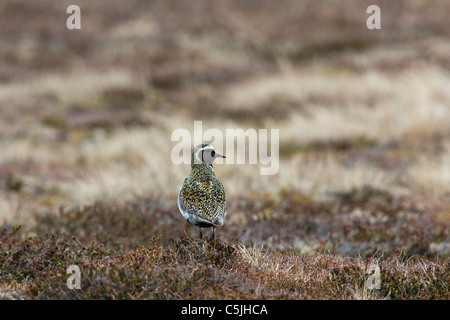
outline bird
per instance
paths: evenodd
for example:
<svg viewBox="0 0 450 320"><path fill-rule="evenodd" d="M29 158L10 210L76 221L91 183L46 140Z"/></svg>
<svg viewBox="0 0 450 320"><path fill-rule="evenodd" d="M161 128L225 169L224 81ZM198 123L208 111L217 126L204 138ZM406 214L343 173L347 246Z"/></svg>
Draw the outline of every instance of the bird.
<svg viewBox="0 0 450 320"><path fill-rule="evenodd" d="M203 240L203 235L202 228L212 228L211 241L215 236L215 230L217 226L222 226L227 213L227 205L225 195L225 190L221 181L217 178L213 167L213 163L216 158L226 158L226 156L216 153L213 146L206 144L200 144L194 147L191 157L191 171L189 175L185 180L178 194L178 207L183 217L189 224L199 227L199 237Z"/></svg>

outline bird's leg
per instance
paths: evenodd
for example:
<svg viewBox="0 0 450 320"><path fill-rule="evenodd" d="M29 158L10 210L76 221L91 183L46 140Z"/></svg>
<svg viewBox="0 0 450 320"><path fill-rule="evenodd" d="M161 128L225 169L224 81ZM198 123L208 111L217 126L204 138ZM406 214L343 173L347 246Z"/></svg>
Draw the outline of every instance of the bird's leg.
<svg viewBox="0 0 450 320"><path fill-rule="evenodd" d="M199 235L200 239L203 239L203 235L202 230L199 226Z"/></svg>
<svg viewBox="0 0 450 320"><path fill-rule="evenodd" d="M216 227L214 227L216 226L212 227L212 233L210 239L213 240L215 236L215 231Z"/></svg>

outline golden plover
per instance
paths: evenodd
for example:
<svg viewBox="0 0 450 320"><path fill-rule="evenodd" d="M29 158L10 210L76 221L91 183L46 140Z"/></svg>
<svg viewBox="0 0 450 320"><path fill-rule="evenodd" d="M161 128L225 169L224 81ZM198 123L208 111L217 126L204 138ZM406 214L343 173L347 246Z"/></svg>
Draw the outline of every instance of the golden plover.
<svg viewBox="0 0 450 320"><path fill-rule="evenodd" d="M200 239L203 238L202 228L208 228L212 227L211 239L214 239L216 226L222 226L227 210L224 187L219 179L217 179L213 168L213 161L218 157L225 158L225 156L216 153L213 147L208 144L202 144L196 146L193 150L191 157L191 174L185 179L178 196L178 207L183 217L191 224L199 228Z"/></svg>

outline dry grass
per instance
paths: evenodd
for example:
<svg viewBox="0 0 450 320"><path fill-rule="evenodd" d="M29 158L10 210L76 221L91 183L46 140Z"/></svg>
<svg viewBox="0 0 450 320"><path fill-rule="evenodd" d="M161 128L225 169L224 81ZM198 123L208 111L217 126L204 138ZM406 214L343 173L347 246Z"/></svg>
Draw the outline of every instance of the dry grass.
<svg viewBox="0 0 450 320"><path fill-rule="evenodd" d="M249 108L257 113L259 107L264 107L265 103L280 104L284 103L298 106L299 111L292 110L289 114L289 120L282 122L283 138L291 143L305 144L320 141L332 141L344 139L356 139L362 136L380 143L398 139L429 139L436 135L447 135L450 129L448 121L450 110L448 106L450 98L446 89L450 80L450 74L442 69L426 68L419 68L413 71L409 70L395 74L369 70L368 72L351 72L332 69L325 70L317 69L301 71L289 70L276 75L233 85L226 94L230 108Z"/></svg>

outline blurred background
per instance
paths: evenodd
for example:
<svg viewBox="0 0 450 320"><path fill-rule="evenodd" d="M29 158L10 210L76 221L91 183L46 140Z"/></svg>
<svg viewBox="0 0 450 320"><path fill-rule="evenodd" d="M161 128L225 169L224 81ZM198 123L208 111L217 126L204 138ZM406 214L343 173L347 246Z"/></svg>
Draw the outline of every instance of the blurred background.
<svg viewBox="0 0 450 320"><path fill-rule="evenodd" d="M321 246L312 239L326 235L326 239L341 234L332 228L343 221L356 221L364 225L379 224L381 233L396 221L405 240L417 235L417 242L427 243L418 252L449 252L450 180L450 2L425 0L391 1L330 0L314 1L147 0L107 1L1 0L0 8L0 224L33 224L33 216L58 212L60 207L82 207L97 202L120 204L125 202L142 203L155 198L177 227L173 229L159 229L170 235L178 235L188 228L195 235L197 231L183 224L176 205L177 192L190 170L190 165L174 165L169 156L176 143L170 140L173 130L180 128L193 129L193 120L203 120L203 129L280 129L280 169L276 176L261 176L258 165L216 165L216 173L224 184L229 202L228 228L223 228L222 238L258 239L284 245ZM381 7L381 31L366 28L367 8L372 3ZM67 30L68 5L78 5L81 10L81 30ZM288 221L301 221L290 234L277 235ZM403 225L428 221L418 235ZM395 243L394 233L378 242ZM334 206L347 202L353 205L333 210ZM333 212L342 219L330 223ZM340 252L352 252L349 247L340 246ZM304 225L315 226L307 230L299 231ZM259 231L250 228L255 224L261 226ZM392 210L396 215L395 221L391 220Z"/></svg>

